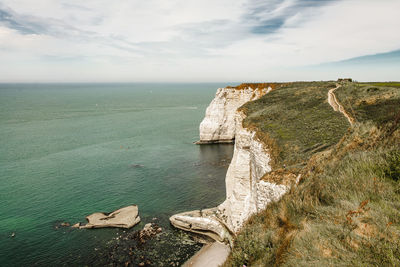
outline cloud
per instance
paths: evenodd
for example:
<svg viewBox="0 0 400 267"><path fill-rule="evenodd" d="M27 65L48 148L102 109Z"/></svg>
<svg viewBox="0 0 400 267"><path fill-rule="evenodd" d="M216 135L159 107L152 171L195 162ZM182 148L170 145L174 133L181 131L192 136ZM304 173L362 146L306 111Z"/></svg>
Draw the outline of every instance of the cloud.
<svg viewBox="0 0 400 267"><path fill-rule="evenodd" d="M292 68L292 71L296 71L301 76L306 77L310 77L310 73L316 73L325 79L329 79L333 80L342 77L352 77L360 81L395 81L399 79L398 73L400 73L400 50L396 50L389 52L375 54L352 58L340 61L330 62L299 68Z"/></svg>
<svg viewBox="0 0 400 267"><path fill-rule="evenodd" d="M247 4L248 10L244 16L243 14L243 20L249 22L251 26L251 32L257 34L268 34L273 33L285 26L286 22L299 14L308 10L327 5L334 2L333 0L287 0L281 1L277 0L269 1L252 0Z"/></svg>
<svg viewBox="0 0 400 267"><path fill-rule="evenodd" d="M323 65L330 66L350 66L359 65L357 66L364 65L390 65L394 64L395 65L399 65L400 63L400 50L394 50L396 51L391 51L389 52L363 56L335 62L331 62L323 64Z"/></svg>
<svg viewBox="0 0 400 267"><path fill-rule="evenodd" d="M30 21L19 16L15 12L10 9L3 6L2 6L0 2L0 24L9 28L14 29L18 31L23 34L36 34L38 29L41 28L36 22Z"/></svg>
<svg viewBox="0 0 400 267"><path fill-rule="evenodd" d="M0 81L23 80L41 81L67 79L77 81L214 81L232 80L242 81L289 79L298 79L293 69L300 73L299 69L307 70L306 66L397 50L400 48L400 36L396 33L400 27L400 21L396 13L400 8L400 2L396 0L375 1L371 0L236 0L202 0L146 0L114 0L112 4L105 0L35 0L35 4L28 0L0 0L0 57L3 63L0 67ZM315 72L315 79L319 79L319 73ZM331 69L331 74L340 69ZM384 79L385 73L379 72Z"/></svg>
<svg viewBox="0 0 400 267"><path fill-rule="evenodd" d="M66 23L61 20L52 18L21 14L16 12L10 8L0 3L0 25L1 25L25 35L30 34L53 36L59 38L84 38L96 35L94 32L86 31L70 25Z"/></svg>
<svg viewBox="0 0 400 267"><path fill-rule="evenodd" d="M394 34L400 27L400 20L396 15L396 11L400 6L400 2L388 0L384 2L366 1L360 6L361 2L348 0L334 3L311 10L303 10L290 20L278 31L274 33L246 39L239 43L234 44L218 52L231 56L238 55L249 58L262 58L274 65L284 65L288 66L309 65L346 59L365 55L392 51L400 48L400 35Z"/></svg>

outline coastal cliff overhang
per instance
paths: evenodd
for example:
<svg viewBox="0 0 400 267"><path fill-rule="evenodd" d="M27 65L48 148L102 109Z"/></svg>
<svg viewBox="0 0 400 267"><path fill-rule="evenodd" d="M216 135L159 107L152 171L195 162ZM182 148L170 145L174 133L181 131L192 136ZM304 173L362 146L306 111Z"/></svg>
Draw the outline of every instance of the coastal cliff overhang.
<svg viewBox="0 0 400 267"><path fill-rule="evenodd" d="M207 236L217 241L222 242L226 242L231 240L231 233L218 217L217 212L217 208L211 208L213 209L197 210L191 211L177 214L170 217L170 221L173 226L179 229Z"/></svg>
<svg viewBox="0 0 400 267"><path fill-rule="evenodd" d="M249 101L252 101L260 98L277 87L277 84L261 83L257 84L243 84L236 87L227 87L218 89L214 98L207 108L205 116L199 127L200 135L200 140L195 144L229 143L232 143L235 138L235 131L236 127L235 122L235 114L238 108Z"/></svg>

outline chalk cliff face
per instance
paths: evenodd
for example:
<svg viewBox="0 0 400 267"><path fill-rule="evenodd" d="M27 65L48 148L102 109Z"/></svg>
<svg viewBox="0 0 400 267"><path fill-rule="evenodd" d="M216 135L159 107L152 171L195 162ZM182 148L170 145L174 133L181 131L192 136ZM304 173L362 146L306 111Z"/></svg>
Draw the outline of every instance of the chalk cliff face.
<svg viewBox="0 0 400 267"><path fill-rule="evenodd" d="M231 241L233 236L241 227L246 220L253 214L264 209L268 203L279 200L284 193L290 188L286 185L281 185L260 180L266 173L271 171L270 164L271 160L269 149L255 137L255 132L242 127L242 122L245 116L241 112L237 111L238 106L231 104L239 102L232 99L233 96L242 97L240 93L231 94L227 93L226 88L218 89L216 97L207 109L206 117L203 121L200 127L201 133L201 137L216 141L235 139L234 154L226 175L226 200L216 208L209 209L201 211L194 211L177 214L172 216L170 220L173 225L181 229L207 235L218 241ZM210 121L213 121L213 127L208 128L204 125L211 125ZM265 89L264 94L268 92L271 89ZM227 107L233 108L234 110L227 110ZM222 112L223 116L217 113L217 111ZM229 95L229 99L223 99ZM248 98L248 101L254 98ZM230 116L226 119L224 116ZM229 106L226 102L230 102Z"/></svg>
<svg viewBox="0 0 400 267"><path fill-rule="evenodd" d="M200 125L200 139L199 144L210 143L229 143L234 140L236 127L235 122L235 114L237 109L245 103L252 100L256 100L270 91L271 87L259 89L253 89L249 87L244 89L230 88L220 88L218 89L215 97L207 108L205 117Z"/></svg>
<svg viewBox="0 0 400 267"><path fill-rule="evenodd" d="M226 224L233 232L237 232L245 221L253 214L264 209L269 202L278 200L287 190L287 186L283 185L278 185L260 180L266 173L271 171L269 149L255 138L255 132L246 129L242 127L242 121L244 116L241 112L236 112L235 121L236 119L236 139L233 157L226 176L226 192L227 198L218 208L224 216Z"/></svg>

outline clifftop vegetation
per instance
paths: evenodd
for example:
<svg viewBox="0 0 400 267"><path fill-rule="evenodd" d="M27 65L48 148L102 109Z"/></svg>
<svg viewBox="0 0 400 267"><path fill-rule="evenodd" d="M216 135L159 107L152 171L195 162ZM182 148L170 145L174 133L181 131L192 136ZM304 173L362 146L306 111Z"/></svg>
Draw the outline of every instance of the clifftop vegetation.
<svg viewBox="0 0 400 267"><path fill-rule="evenodd" d="M305 165L308 160L313 153L320 151L338 142L345 132L348 126L347 120L339 113L334 111L327 102L327 94L329 89L337 87L334 82L298 82L281 85L278 90L274 90L267 95L255 101L249 102L239 109L245 113L246 117L242 124L246 128L252 128L258 132L258 137L269 146L273 145L272 151L274 154L274 164L273 169L281 168L292 169L298 169Z"/></svg>
<svg viewBox="0 0 400 267"><path fill-rule="evenodd" d="M395 83L345 83L335 91L336 96L347 112L355 118L355 124L351 126L341 113L333 111L327 102L327 92L336 85L330 82L313 82L285 84L258 100L245 104L241 109L247 116L243 123L245 127L252 128L257 131L259 139L278 152L274 156L274 172L264 179L275 179L301 174L301 180L279 202L269 205L266 210L251 217L236 238L232 252L225 266L323 266L400 266L400 90Z"/></svg>
<svg viewBox="0 0 400 267"><path fill-rule="evenodd" d="M281 83L243 83L237 86L227 86L227 88L234 88L238 90L242 90L247 88L256 89L262 89L270 87L274 90L275 89L281 85L283 84Z"/></svg>

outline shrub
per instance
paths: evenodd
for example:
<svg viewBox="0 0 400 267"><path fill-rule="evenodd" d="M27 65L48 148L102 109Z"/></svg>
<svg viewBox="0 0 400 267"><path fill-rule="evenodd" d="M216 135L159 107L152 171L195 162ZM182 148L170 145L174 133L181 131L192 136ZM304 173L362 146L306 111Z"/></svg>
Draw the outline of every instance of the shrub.
<svg viewBox="0 0 400 267"><path fill-rule="evenodd" d="M400 151L398 150L394 150L387 154L385 158L386 159L386 163L383 167L383 172L385 177L398 181L400 180Z"/></svg>

